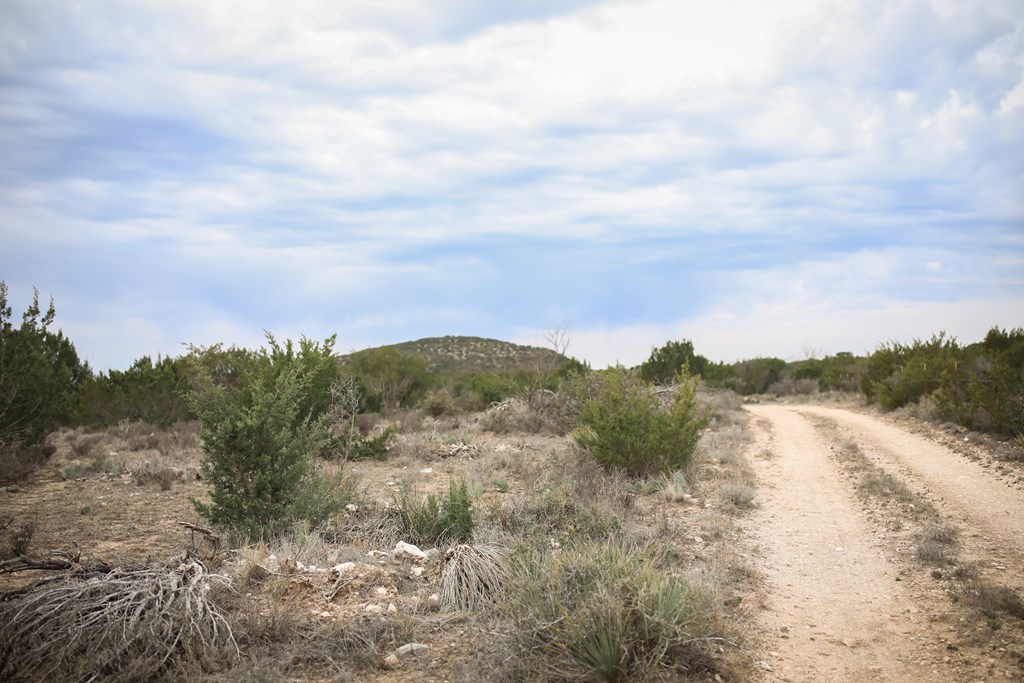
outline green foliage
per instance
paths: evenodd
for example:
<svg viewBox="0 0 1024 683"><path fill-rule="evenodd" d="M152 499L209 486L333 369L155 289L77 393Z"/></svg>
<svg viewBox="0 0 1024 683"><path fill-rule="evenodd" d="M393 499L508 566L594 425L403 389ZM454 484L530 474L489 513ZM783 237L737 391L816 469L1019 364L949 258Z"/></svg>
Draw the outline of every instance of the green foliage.
<svg viewBox="0 0 1024 683"><path fill-rule="evenodd" d="M353 353L349 359L352 371L366 389L366 408L394 410L411 402L429 386L430 378L425 357L405 355L391 347L382 347Z"/></svg>
<svg viewBox="0 0 1024 683"><path fill-rule="evenodd" d="M653 349L648 359L640 367L640 375L645 381L660 384L670 383L685 368L694 375L703 376L709 364L708 358L695 354L693 343L687 339L682 341L670 341L660 348Z"/></svg>
<svg viewBox="0 0 1024 683"><path fill-rule="evenodd" d="M429 415L433 417L439 417L457 412L454 398L451 393L447 388L443 387L439 389L428 391L421 403L421 408Z"/></svg>
<svg viewBox="0 0 1024 683"><path fill-rule="evenodd" d="M158 357L155 364L148 355L136 360L130 368L124 371L113 370L93 376L79 386L72 417L72 424L95 428L113 425L123 421L145 422L166 428L178 422L195 419L186 396L193 386L193 363L198 362L207 370L215 383L230 389L244 392L249 381L260 365L266 362L266 355L246 349L216 345L204 349L195 357Z"/></svg>
<svg viewBox="0 0 1024 683"><path fill-rule="evenodd" d="M867 397L885 409L893 409L930 397L942 417L971 428L1010 435L1024 433L1024 329L1005 330L995 327L990 330L983 341L961 348L955 340L939 333L926 342L915 340L909 345L892 342L879 346L868 360L866 369L861 379L861 388Z"/></svg>
<svg viewBox="0 0 1024 683"><path fill-rule="evenodd" d="M767 357L769 358L757 358L741 361L735 365L735 378L733 386L729 387L733 389L738 393L743 395L758 394L767 392L769 387L780 379L786 367L786 362L778 358Z"/></svg>
<svg viewBox="0 0 1024 683"><path fill-rule="evenodd" d="M467 543L471 541L475 524L472 511L472 504L466 481L461 479L450 481L448 491L444 499L439 499L433 492L422 498L406 484L401 487L396 495L396 513L399 526L405 538L414 544L423 545L433 545L443 543Z"/></svg>
<svg viewBox="0 0 1024 683"><path fill-rule="evenodd" d="M660 677L692 675L708 667L713 636L714 607L709 596L667 571L668 561L664 553L653 547L613 538L601 543L584 543L552 553L522 555L509 580L502 609L517 626L520 655L515 661L515 675L521 679L609 681L646 680Z"/></svg>
<svg viewBox="0 0 1024 683"><path fill-rule="evenodd" d="M1008 331L992 328L983 341L960 350L951 367L947 367L940 380L940 388L934 395L940 415L972 428L1012 435L1024 433L1024 329L1020 328Z"/></svg>
<svg viewBox="0 0 1024 683"><path fill-rule="evenodd" d="M192 418L185 395L192 385L183 359L157 358L156 364L147 356L137 359L127 371L112 370L108 373L93 376L79 388L73 419L74 424L96 427L108 426L124 420L146 422L165 428Z"/></svg>
<svg viewBox="0 0 1024 683"><path fill-rule="evenodd" d="M862 379L862 385L868 398L877 402L885 409L890 410L906 405L934 392L939 388L943 375L955 367L958 351L955 339L947 337L941 332L926 342L915 340L909 346L894 342L879 347L869 359L867 369Z"/></svg>
<svg viewBox="0 0 1024 683"><path fill-rule="evenodd" d="M297 350L291 340L286 340L282 346L268 331L266 335L270 350L262 353L261 364L267 368L271 378L275 379L285 371L297 365L305 378L307 385L299 401L297 417L299 421L317 421L330 410L332 403L331 389L340 379L341 372L334 353L336 334L326 339L322 344L302 336Z"/></svg>
<svg viewBox="0 0 1024 683"><path fill-rule="evenodd" d="M191 406L202 425L203 472L211 487L209 504L193 501L198 512L215 525L231 527L254 536L287 528L304 519L314 527L343 506L343 500L329 494L340 485L336 482L320 480L311 467L311 457L328 449L333 437L329 431L330 413L313 414L319 398L309 396L333 340L329 338L323 347L313 344L303 345L297 353L271 353L244 387L232 388L217 383L208 363L204 363L201 350L193 350L193 369L197 389L190 397Z"/></svg>
<svg viewBox="0 0 1024 683"><path fill-rule="evenodd" d="M21 325L16 327L11 323L12 309L8 303L8 289L5 282L0 281L0 447L17 448L41 443L49 432L67 422L74 392L90 375L89 367L80 361L73 345L60 331L50 331L55 319L55 309L52 300L45 313L40 309L38 291L34 292L33 301L23 313Z"/></svg>
<svg viewBox="0 0 1024 683"><path fill-rule="evenodd" d="M698 405L696 397L699 380L682 373L677 378L677 383L669 407L663 408L656 390L622 367L613 367L601 373L593 373L588 381L578 382L577 389L580 402L579 427L573 434L576 444L589 451L606 470L620 469L632 476L645 477L660 473L666 474L684 467L696 451L701 431L708 421L708 412Z"/></svg>

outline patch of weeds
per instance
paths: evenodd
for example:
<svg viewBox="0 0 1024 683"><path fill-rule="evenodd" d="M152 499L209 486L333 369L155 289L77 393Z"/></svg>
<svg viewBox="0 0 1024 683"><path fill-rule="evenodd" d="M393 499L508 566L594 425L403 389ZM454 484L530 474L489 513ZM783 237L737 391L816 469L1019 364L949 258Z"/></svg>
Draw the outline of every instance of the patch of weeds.
<svg viewBox="0 0 1024 683"><path fill-rule="evenodd" d="M717 494L721 505L727 508L731 508L737 510L750 508L756 495L756 491L751 487L742 483L728 482L719 487Z"/></svg>
<svg viewBox="0 0 1024 683"><path fill-rule="evenodd" d="M14 530L10 538L11 550L14 557L19 557L27 554L36 531L36 526L34 522L25 522Z"/></svg>
<svg viewBox="0 0 1024 683"><path fill-rule="evenodd" d="M110 457L97 457L92 464L90 469L95 472L106 474L110 476L119 476L124 473L124 467L122 463Z"/></svg>
<svg viewBox="0 0 1024 683"><path fill-rule="evenodd" d="M957 545L958 530L954 527L948 525L936 524L925 528L920 534L915 553L917 560L925 564L941 566L950 564L952 560L948 553Z"/></svg>
<svg viewBox="0 0 1024 683"><path fill-rule="evenodd" d="M449 488L446 496L440 499L433 492L425 497L420 496L407 484L403 484L395 495L396 506L394 512L401 530L411 542L418 545L443 543L447 542L464 543L469 542L472 538L474 523L471 500L466 480L453 480L449 481Z"/></svg>
<svg viewBox="0 0 1024 683"><path fill-rule="evenodd" d="M722 638L713 628L715 610L713 598L685 580L669 573L663 552L619 537L599 543L582 543L555 553L527 556L516 566L502 609L515 625L519 656L512 662L520 679L622 681L715 673L714 651Z"/></svg>
<svg viewBox="0 0 1024 683"><path fill-rule="evenodd" d="M77 457L82 458L86 458L96 445L97 446L101 439L99 435L76 435L70 441L71 448Z"/></svg>
<svg viewBox="0 0 1024 683"><path fill-rule="evenodd" d="M871 467L864 475L859 484L859 489L866 494L882 500L894 500L904 504L914 504L917 508L921 503L915 495L902 481L891 474L879 468Z"/></svg>
<svg viewBox="0 0 1024 683"><path fill-rule="evenodd" d="M143 461L140 465L133 473L133 478L137 486L144 486L151 483L158 485L161 490L166 491L171 489L174 483L181 478L181 474L165 465L160 459Z"/></svg>
<svg viewBox="0 0 1024 683"><path fill-rule="evenodd" d="M503 479L497 478L492 478L490 481L491 485L498 491L502 493L507 493L509 490L509 485L507 481Z"/></svg>
<svg viewBox="0 0 1024 683"><path fill-rule="evenodd" d="M66 480L74 480L86 477L91 471L90 467L78 460L73 460L60 470L62 477Z"/></svg>
<svg viewBox="0 0 1024 683"><path fill-rule="evenodd" d="M621 528L619 517L603 506L599 500L587 499L587 504L559 490L547 490L528 497L518 497L501 505L492 511L493 520L506 532L515 535L540 535L553 537L561 543L572 538L595 541L606 539Z"/></svg>
<svg viewBox="0 0 1024 683"><path fill-rule="evenodd" d="M19 481L42 466L56 451L56 446L48 442L31 446L24 446L17 442L9 442L0 440L0 482L10 482Z"/></svg>
<svg viewBox="0 0 1024 683"><path fill-rule="evenodd" d="M669 476L665 476L661 485L661 490L662 496L671 502L679 502L689 498L689 484L683 471L677 470Z"/></svg>
<svg viewBox="0 0 1024 683"><path fill-rule="evenodd" d="M965 588L966 602L978 609L989 619L994 620L1002 613L1024 621L1024 601L1019 593L1010 587L993 584L979 577L974 577Z"/></svg>

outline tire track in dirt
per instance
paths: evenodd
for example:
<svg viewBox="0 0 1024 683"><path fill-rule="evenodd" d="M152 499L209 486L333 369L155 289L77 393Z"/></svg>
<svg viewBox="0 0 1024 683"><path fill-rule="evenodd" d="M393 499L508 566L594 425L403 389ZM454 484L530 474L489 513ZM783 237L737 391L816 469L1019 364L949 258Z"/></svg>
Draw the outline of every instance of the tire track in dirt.
<svg viewBox="0 0 1024 683"><path fill-rule="evenodd" d="M829 419L839 426L844 436L853 440L883 468L897 471L910 481L929 493L929 500L942 512L944 517L961 528L962 553L965 559L977 561L989 566L1003 567L1001 579L1016 587L1024 586L1024 496L978 464L942 445L869 416L845 410L822 407L799 407L797 412Z"/></svg>
<svg viewBox="0 0 1024 683"><path fill-rule="evenodd" d="M760 548L769 593L765 618L769 638L766 681L947 681L949 677L936 669L920 665L922 632L933 628L920 611L920 598L896 577L898 570L882 541L874 535L861 506L829 455L830 442L815 430L808 418L786 406L749 406L757 419L755 454L750 463L760 481L759 508L746 522L749 535Z"/></svg>

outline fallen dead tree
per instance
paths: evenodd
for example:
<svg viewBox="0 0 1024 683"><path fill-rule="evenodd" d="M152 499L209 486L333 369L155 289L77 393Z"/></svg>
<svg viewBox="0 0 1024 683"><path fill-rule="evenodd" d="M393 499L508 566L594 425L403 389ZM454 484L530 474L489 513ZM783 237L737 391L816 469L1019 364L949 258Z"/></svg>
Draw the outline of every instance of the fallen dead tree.
<svg viewBox="0 0 1024 683"><path fill-rule="evenodd" d="M203 564L189 553L164 565L137 569L115 568L105 572L76 571L61 577L52 577L29 587L0 597L0 680L132 681L187 678L240 656L229 622L210 597L211 590L219 586L227 588L228 578L209 573Z"/></svg>

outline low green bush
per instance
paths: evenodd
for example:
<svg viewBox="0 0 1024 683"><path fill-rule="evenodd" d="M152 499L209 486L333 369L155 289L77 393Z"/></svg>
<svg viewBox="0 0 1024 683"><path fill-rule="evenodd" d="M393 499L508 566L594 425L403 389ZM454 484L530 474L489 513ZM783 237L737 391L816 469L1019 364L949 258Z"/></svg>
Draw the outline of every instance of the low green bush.
<svg viewBox="0 0 1024 683"><path fill-rule="evenodd" d="M288 343L288 353L274 353L269 363L262 365L246 383L237 389L216 382L199 350L194 350L193 367L197 390L190 395L191 407L201 422L202 471L210 486L210 503L192 500L197 511L214 525L231 528L245 535L257 537L285 529L301 521L315 526L342 507L346 501L331 494L334 486L311 467L312 457L328 450L333 438L330 428L331 412L326 410L314 418L309 406L324 403L308 396L314 381L323 375L319 366L334 362L331 351L332 337L321 347L304 340L297 355Z"/></svg>
<svg viewBox="0 0 1024 683"><path fill-rule="evenodd" d="M407 485L402 485L395 495L395 513L399 527L406 540L418 545L433 545L451 543L468 543L472 540L475 523L469 491L464 479L451 480L447 493L442 499L432 493L423 498Z"/></svg>
<svg viewBox="0 0 1024 683"><path fill-rule="evenodd" d="M696 452L701 431L708 423L708 410L699 404L696 397L699 381L684 371L679 374L669 405L664 408L658 391L624 368L615 366L601 373L592 373L576 384L580 403L579 426L573 434L575 442L593 455L606 470L620 469L632 476L641 477L669 473L684 468Z"/></svg>

